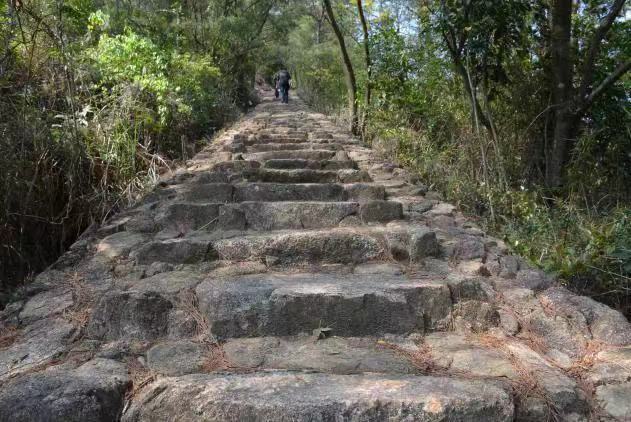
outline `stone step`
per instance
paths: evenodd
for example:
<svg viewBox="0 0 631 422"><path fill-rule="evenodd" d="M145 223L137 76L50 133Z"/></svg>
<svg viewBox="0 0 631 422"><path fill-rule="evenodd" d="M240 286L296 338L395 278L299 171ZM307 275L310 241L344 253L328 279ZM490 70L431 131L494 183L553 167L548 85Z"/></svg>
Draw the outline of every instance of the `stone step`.
<svg viewBox="0 0 631 422"><path fill-rule="evenodd" d="M212 170L197 174L192 181L193 184L226 183L237 183L241 181L272 183L349 183L372 182L370 176L367 171L353 169L331 170L293 169L280 169L260 168L261 164L257 161L241 161L237 160L216 164ZM234 163L248 163L241 165Z"/></svg>
<svg viewBox="0 0 631 422"><path fill-rule="evenodd" d="M343 150L343 146L336 144L325 144L317 143L304 142L298 143L281 144L277 143L259 144L254 144L247 147L247 152L250 153L264 152L283 151L317 150L338 151Z"/></svg>
<svg viewBox="0 0 631 422"><path fill-rule="evenodd" d="M330 183L322 184L262 183L247 183L234 186L234 199L236 202L251 201L307 201L311 200L318 201L342 201L348 199L347 191L343 185ZM376 193L376 199L383 199Z"/></svg>
<svg viewBox="0 0 631 422"><path fill-rule="evenodd" d="M302 169L325 170L357 169L357 165L352 161L348 160L320 160L288 159L273 159L265 162L263 166L264 168L275 169Z"/></svg>
<svg viewBox="0 0 631 422"><path fill-rule="evenodd" d="M344 220L351 216L355 216L354 220L348 222L348 226L376 222L386 222L403 218L402 206L399 202L383 201L375 201L360 203L354 202L259 202L246 201L236 204L210 203L206 204L186 203L176 203L168 205L164 211L159 214L156 220L160 228L174 228L181 231L184 227L188 231L201 229L210 230L256 230L313 229L331 227L336 227Z"/></svg>
<svg viewBox="0 0 631 422"><path fill-rule="evenodd" d="M124 363L108 359L93 359L79 366L69 363L56 365L56 361L40 361L37 367L22 376L3 382L0 391L0 421L25 422L106 421L115 421L119 420L125 401L125 392L131 383ZM76 362L84 362L81 358ZM55 357L65 355L61 353ZM13 364L21 361L17 359Z"/></svg>
<svg viewBox="0 0 631 422"><path fill-rule="evenodd" d="M317 328L314 334L285 337L230 338L221 344L222 355L227 366L238 371L296 371L346 375L351 374L385 374L394 375L428 373L447 375L464 378L494 381L499 385L523 386L536 385L538 393L527 400L521 400L515 403L516 420L546 420L554 410L562 420L584 420L589 410L587 399L575 380L544 356L540 355L524 344L502 337L468 335L451 332L433 332L426 336L340 337L325 329ZM147 352L148 366L156 373L168 376L178 376L203 372L201 367L207 350L203 345L187 340L168 340L157 344Z"/></svg>
<svg viewBox="0 0 631 422"><path fill-rule="evenodd" d="M369 217L364 222L369 222L370 213L365 213L363 209L370 207L370 203L361 204L353 202L245 202L231 207L227 212L243 215L247 223L246 228L254 230L313 229L335 227L350 216L361 216L365 214ZM392 202L393 212L388 216L392 220L402 218L402 209L399 203Z"/></svg>
<svg viewBox="0 0 631 422"><path fill-rule="evenodd" d="M261 163L255 160L233 160L231 161L226 161L215 164L212 168L213 172L228 173L237 173L247 171L251 171L257 169L261 167Z"/></svg>
<svg viewBox="0 0 631 422"><path fill-rule="evenodd" d="M139 264L149 264L156 261L175 263L193 263L219 259L233 261L271 260L276 265L297 265L309 263L342 263L363 262L383 258L385 251L385 247L378 237L351 232L347 230L342 231L329 230L325 231L294 231L244 235L226 239L207 238L201 235L194 237L150 242L135 250L132 255Z"/></svg>
<svg viewBox="0 0 631 422"><path fill-rule="evenodd" d="M385 200L385 190L382 186L359 183L344 184L328 183L247 183L234 186L234 202L253 201L344 201L348 200L361 202L373 200Z"/></svg>
<svg viewBox="0 0 631 422"><path fill-rule="evenodd" d="M293 144L298 144L307 142L307 137L298 137L287 135L270 135L261 138L260 136L254 139L248 138L244 143L249 146L251 145L272 144L286 144L284 145Z"/></svg>
<svg viewBox="0 0 631 422"><path fill-rule="evenodd" d="M234 186L229 183L189 183L181 186L178 190L178 199L182 201L191 202L218 203L227 203L233 201L234 193Z"/></svg>
<svg viewBox="0 0 631 422"><path fill-rule="evenodd" d="M334 139L334 134L330 131L320 129L316 129L316 130L309 131L309 138L326 139Z"/></svg>
<svg viewBox="0 0 631 422"><path fill-rule="evenodd" d="M336 154L336 151L328 150L283 150L248 153L242 155L247 160L263 162L268 160L279 159L294 159L317 160L329 160L334 158Z"/></svg>
<svg viewBox="0 0 631 422"><path fill-rule="evenodd" d="M330 229L332 230L281 232L222 239L212 243L212 247L220 259L232 261L266 260L278 265L285 265L315 263L326 263L337 264L360 263L384 258L386 249L381 236L370 233L364 233L347 230Z"/></svg>
<svg viewBox="0 0 631 422"><path fill-rule="evenodd" d="M514 406L511 394L495 382L426 376L369 374L363 375L341 375L309 373L272 372L236 375L226 374L204 374L158 379L137 395L122 417L122 421L187 420L211 420L231 422L250 421L368 421L376 422L417 421L463 421L507 422L514 420Z"/></svg>
<svg viewBox="0 0 631 422"><path fill-rule="evenodd" d="M383 347L375 337L340 337L333 334L335 330L328 331L317 328L315 334L289 337L232 338L227 340L222 346L226 358L232 367L262 370L310 371L343 374L374 373L395 374L407 374L418 373L418 370L411 361L391 348Z"/></svg>
<svg viewBox="0 0 631 422"><path fill-rule="evenodd" d="M322 333L329 333L325 330L319 330L321 339L315 335L307 335L283 337L232 338L221 344L223 355L231 368L249 370L270 370L313 371L340 374L379 373L390 374L418 374L418 370L407 357L396 351L381 344L376 337L339 337L332 334L325 338ZM152 371L158 374L168 376L178 376L203 372L202 364L207 350L205 345L186 339L169 339L159 342L147 351L147 364Z"/></svg>
<svg viewBox="0 0 631 422"><path fill-rule="evenodd" d="M362 202L373 200L384 200L386 196L386 190L380 185L359 183L347 184L326 183L322 184L314 183L295 184L289 183L242 183L238 184L222 183L198 183L182 185L176 190L172 189L163 190L156 194L155 197L170 199L177 198L181 201L188 202L219 203L254 201L272 202L277 201L344 201L348 200Z"/></svg>
<svg viewBox="0 0 631 422"><path fill-rule="evenodd" d="M234 186L234 199L236 202L251 201L306 201L310 200L319 201L342 201L348 198L347 192L343 185L330 183L324 184L259 183L248 183ZM374 195L378 198L378 193Z"/></svg>
<svg viewBox="0 0 631 422"><path fill-rule="evenodd" d="M298 122L294 121L290 122L284 121L278 121L272 120L268 122L268 127L270 127L270 133L283 133L283 131L296 131L305 129Z"/></svg>
<svg viewBox="0 0 631 422"><path fill-rule="evenodd" d="M270 129L264 129L259 131L256 135L258 142L263 142L266 140L282 139L286 139L293 138L300 139L304 142L308 137L308 133L306 132L288 128L284 129L280 128L274 128Z"/></svg>
<svg viewBox="0 0 631 422"><path fill-rule="evenodd" d="M223 345L224 355L232 367L266 370L312 371L339 374L377 373L388 374L409 374L421 370L440 374L504 382L508 380L514 386L523 385L528 382L536 384L541 397L535 397L515 403L517 419L544 420L554 408L563 420L583 420L588 409L586 398L575 381L562 370L524 344L490 334L483 336L469 335L450 332L434 332L425 336L398 337L394 336L380 337L342 338L330 333L331 337L325 338L321 330L316 332L319 336L240 338L229 339Z"/></svg>
<svg viewBox="0 0 631 422"><path fill-rule="evenodd" d="M243 178L248 181L253 182L284 183L348 183L371 182L369 174L365 171L361 170L340 170L336 171L318 170L287 170L265 169L255 169L243 173Z"/></svg>
<svg viewBox="0 0 631 422"><path fill-rule="evenodd" d="M191 237L152 241L134 249L130 255L138 264L150 264L154 262L183 263L194 263L219 259L230 261L264 261L270 266L317 264L347 264L389 259L419 263L428 256L438 256L441 252L435 233L425 226L390 223L386 226L337 228L325 230L308 230L278 231L261 234L246 233L226 238L211 233L205 234L200 232Z"/></svg>
<svg viewBox="0 0 631 422"><path fill-rule="evenodd" d="M227 338L261 336L288 336L311 333L317 328L331 328L334 335L347 337L368 335L401 334L447 329L452 305L449 287L444 281L422 280L410 280L406 276L319 274L278 274L261 274L221 279L208 279L197 286L196 291L200 309L209 322L213 335L223 339Z"/></svg>

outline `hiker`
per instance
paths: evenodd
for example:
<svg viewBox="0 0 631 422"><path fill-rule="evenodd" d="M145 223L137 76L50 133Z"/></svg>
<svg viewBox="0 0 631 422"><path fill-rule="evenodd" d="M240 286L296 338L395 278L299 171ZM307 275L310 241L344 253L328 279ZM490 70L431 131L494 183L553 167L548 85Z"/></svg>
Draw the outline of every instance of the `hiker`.
<svg viewBox="0 0 631 422"><path fill-rule="evenodd" d="M289 73L285 68L277 73L276 77L278 82L277 83L280 90L281 98L283 104L288 104L291 75Z"/></svg>

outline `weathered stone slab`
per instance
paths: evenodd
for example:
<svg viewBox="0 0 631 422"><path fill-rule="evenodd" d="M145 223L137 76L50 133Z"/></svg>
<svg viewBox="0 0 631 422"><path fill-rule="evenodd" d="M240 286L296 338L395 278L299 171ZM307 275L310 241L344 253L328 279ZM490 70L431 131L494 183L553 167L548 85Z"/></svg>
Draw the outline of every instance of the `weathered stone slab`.
<svg viewBox="0 0 631 422"><path fill-rule="evenodd" d="M170 228L175 230L179 233L184 233L207 227L213 224L217 219L221 205L213 203L209 204L181 203L176 203L168 206L164 213L157 218L159 225L163 228Z"/></svg>
<svg viewBox="0 0 631 422"><path fill-rule="evenodd" d="M117 420L123 409L125 391L128 385L128 375L124 364L106 359L96 359L86 363L75 369L69 370L64 366L26 375L8 382L0 388L0 420L20 422L81 422L85 421L106 422Z"/></svg>
<svg viewBox="0 0 631 422"><path fill-rule="evenodd" d="M351 183L366 182L370 181L369 175L365 172L358 170L341 170L337 171L321 170L287 170L261 169L244 173L244 177L251 182L284 183Z"/></svg>
<svg viewBox="0 0 631 422"><path fill-rule="evenodd" d="M596 356L596 360L589 372L587 378L596 385L615 383L631 382L631 345L625 347L606 349L600 352Z"/></svg>
<svg viewBox="0 0 631 422"><path fill-rule="evenodd" d="M123 337L145 340L151 340L163 336L167 333L168 315L173 305L169 300L154 292L121 292L113 291L108 293L101 298L92 314L87 330L88 334L91 338L107 340L116 340Z"/></svg>
<svg viewBox="0 0 631 422"><path fill-rule="evenodd" d="M273 159L271 160L267 160L264 164L264 168L275 169L303 169L326 170L356 169L356 165L351 161L329 160L317 160L295 159Z"/></svg>
<svg viewBox="0 0 631 422"><path fill-rule="evenodd" d="M45 291L34 296L27 301L19 314L20 321L24 324L28 324L34 321L54 315L59 314L70 308L74 304L72 292L67 289L58 289Z"/></svg>
<svg viewBox="0 0 631 422"><path fill-rule="evenodd" d="M425 422L441 420L457 422L462 421L513 421L513 404L509 393L490 382L433 377L404 376L305 374L271 373L247 375L191 375L183 377L158 380L139 397L123 417L123 421L164 421L176 419L183 422L203 420L240 421L322 421L326 420L383 421L412 421Z"/></svg>
<svg viewBox="0 0 631 422"><path fill-rule="evenodd" d="M233 194L233 185L226 183L209 183L207 184L187 184L180 192L180 197L185 201L195 202L218 203L231 202Z"/></svg>
<svg viewBox="0 0 631 422"><path fill-rule="evenodd" d="M141 234L129 232L119 232L109 236L100 241L97 246L97 254L105 257L109 259L114 259L128 254L132 250L145 241L146 237Z"/></svg>
<svg viewBox="0 0 631 422"><path fill-rule="evenodd" d="M216 164L213 167L213 171L218 172L231 172L235 173L242 172L249 170L257 169L261 167L261 165L258 161L252 160L237 160L235 161L227 161ZM209 180L207 183L211 183Z"/></svg>
<svg viewBox="0 0 631 422"><path fill-rule="evenodd" d="M483 347L466 338L464 335L452 333L433 333L424 338L425 344L430 345L431 357L440 367L446 368L456 373L469 374L473 376L486 378L493 377L512 379L518 379L517 370L507 357L503 354L501 350L494 350Z"/></svg>
<svg viewBox="0 0 631 422"><path fill-rule="evenodd" d="M379 258L383 253L384 249L379 239L368 234L358 233L351 231L330 230L330 231L301 231L265 235L238 237L216 241L212 243L213 249L221 259L239 261L262 259L268 256L274 257L278 265L301 263L360 263Z"/></svg>
<svg viewBox="0 0 631 422"><path fill-rule="evenodd" d="M343 147L337 144L317 144L306 142L302 143L271 143L253 144L248 147L248 152L253 153L280 151L314 150L319 150L338 151Z"/></svg>
<svg viewBox="0 0 631 422"><path fill-rule="evenodd" d="M333 337L318 340L311 336L285 338L269 337L230 339L222 347L229 362L239 368L251 369L255 368L264 369L303 370L341 374L369 373L367 372L395 374L414 373L418 371L409 360L392 350L378 345L376 338L351 338Z"/></svg>
<svg viewBox="0 0 631 422"><path fill-rule="evenodd" d="M327 150L280 150L278 151L258 152L245 154L245 158L251 160L262 162L267 160L278 159L295 159L318 160L325 160L332 159L335 155L335 151Z"/></svg>
<svg viewBox="0 0 631 422"><path fill-rule="evenodd" d="M373 200L384 200L386 196L385 188L381 186L362 183L356 183L354 184L349 184L344 186L345 191L348 199L354 201L361 202Z"/></svg>
<svg viewBox="0 0 631 422"><path fill-rule="evenodd" d="M350 202L315 202L245 202L233 205L244 213L248 229L263 231L290 229L313 229L337 226L339 222L347 216L356 214L359 209L359 204Z"/></svg>
<svg viewBox="0 0 631 422"><path fill-rule="evenodd" d="M274 275L255 275L220 280L208 279L196 288L201 308L210 323L213 334L224 338L263 335L281 336L308 333L319 327L331 327L336 336L378 335L389 333L423 332L444 327L451 308L451 300L448 287L444 284L423 280L409 280L405 277L370 275L301 274L287 275L278 274Z"/></svg>
<svg viewBox="0 0 631 422"><path fill-rule="evenodd" d="M130 254L131 258L135 259L137 264L150 264L156 261L171 263L195 263L214 258L213 255L210 241L189 239L173 239L165 241L155 241L147 243Z"/></svg>
<svg viewBox="0 0 631 422"><path fill-rule="evenodd" d="M339 201L344 200L344 189L341 185L333 184L292 184L270 183L249 183L235 186L235 202L254 201L305 201L309 200L318 201Z"/></svg>
<svg viewBox="0 0 631 422"><path fill-rule="evenodd" d="M608 415L621 421L628 420L631 416L631 400L629 399L631 396L631 382L620 384L616 384L599 386L596 390L596 398L604 410Z"/></svg>
<svg viewBox="0 0 631 422"><path fill-rule="evenodd" d="M485 247L483 242L476 237L466 237L459 240L456 245L454 250L453 257L459 260L469 260L481 258L485 257Z"/></svg>
<svg viewBox="0 0 631 422"><path fill-rule="evenodd" d="M160 374L168 376L178 376L182 375L202 372L205 361L207 358L208 351L204 345L188 340L183 340L179 341L171 341L157 344L147 351L147 365L153 371Z"/></svg>
<svg viewBox="0 0 631 422"><path fill-rule="evenodd" d="M403 212L401 203L392 201L370 201L361 204L360 211L360 215L363 221L367 223L371 223L380 222L380 223L387 222L394 220L400 220L403 216Z"/></svg>
<svg viewBox="0 0 631 422"><path fill-rule="evenodd" d="M159 273L155 275L131 282L127 284L127 288L140 293L157 293L166 297L176 296L181 291L193 288L204 278L201 275L184 271L168 271L170 272Z"/></svg>
<svg viewBox="0 0 631 422"><path fill-rule="evenodd" d="M14 343L7 347L0 349L0 380L8 376L22 373L38 366L47 364L51 360L59 356L64 352L76 329L71 323L61 318L41 319L26 327L22 332L18 332Z"/></svg>
<svg viewBox="0 0 631 422"><path fill-rule="evenodd" d="M585 296L579 296L562 287L553 287L543 292L540 296L540 301L544 302L547 306L554 308L559 313L567 317L583 319L589 326L589 330L594 339L606 343L616 345L626 345L631 344L631 325L621 313L605 305Z"/></svg>

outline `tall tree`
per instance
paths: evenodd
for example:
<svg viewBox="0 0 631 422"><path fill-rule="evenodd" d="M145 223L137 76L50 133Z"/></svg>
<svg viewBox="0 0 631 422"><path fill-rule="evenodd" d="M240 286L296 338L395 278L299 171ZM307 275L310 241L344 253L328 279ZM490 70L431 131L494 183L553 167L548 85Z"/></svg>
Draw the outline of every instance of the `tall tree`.
<svg viewBox="0 0 631 422"><path fill-rule="evenodd" d="M572 72L573 64L571 60L571 21L573 0L553 0L550 41L552 81L551 91L555 105L566 105L570 103L572 80ZM560 185L560 177L563 164L566 158L567 144L572 132L574 124L572 114L568 106L558 106L555 111L554 139L551 152L548 156L548 161L546 165L546 185L551 186Z"/></svg>
<svg viewBox="0 0 631 422"><path fill-rule="evenodd" d="M371 100L372 78L372 67L370 51L370 44L368 26L364 11L362 0L357 0L357 5L358 13L360 20L362 28L363 38L363 45L364 51L367 76L365 91L365 96L366 106L370 106Z"/></svg>
<svg viewBox="0 0 631 422"><path fill-rule="evenodd" d="M473 123L477 127L479 122L487 129L492 136L496 136L488 95L492 83L500 84L505 82L505 61L520 44L521 33L525 31L527 14L529 7L527 0L491 0L483 2L464 0L440 0L437 10L432 13L435 17L435 25L442 38L453 64L455 72L461 79L470 104Z"/></svg>
<svg viewBox="0 0 631 422"><path fill-rule="evenodd" d="M579 75L574 76L575 59L572 55L572 18L576 11L571 0L553 0L552 5L552 25L549 43L551 52L551 90L554 100L554 135L552 147L547 156L546 171L546 185L551 188L562 186L564 168L568 161L571 146L579 133L582 119L597 98L603 94L607 88L620 79L631 67L631 58L624 58L614 70L595 84L596 62L602 48L602 43L624 6L626 0L614 0L610 6L589 40L584 40L587 47ZM579 81L578 85L573 85L575 80Z"/></svg>
<svg viewBox="0 0 631 422"><path fill-rule="evenodd" d="M348 94L348 98L350 117L350 130L355 135L359 135L360 131L359 128L358 107L356 95L357 89L356 78L352 64L346 45L344 37L337 23L334 12L332 8L330 0L323 0L329 21L337 39L339 45L344 67L345 76Z"/></svg>

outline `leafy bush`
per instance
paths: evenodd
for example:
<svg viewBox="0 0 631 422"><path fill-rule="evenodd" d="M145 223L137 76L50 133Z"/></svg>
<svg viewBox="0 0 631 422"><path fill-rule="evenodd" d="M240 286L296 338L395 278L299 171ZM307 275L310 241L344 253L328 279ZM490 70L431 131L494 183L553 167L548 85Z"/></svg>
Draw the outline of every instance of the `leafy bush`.
<svg viewBox="0 0 631 422"><path fill-rule="evenodd" d="M627 313L631 312L631 304L628 293L631 286L631 210L623 207L605 212L578 208L571 201L558 201L549 205L536 192L519 192L505 195L502 212L504 221L500 228L507 241L515 250L546 270L554 272L568 285L607 301Z"/></svg>
<svg viewBox="0 0 631 422"><path fill-rule="evenodd" d="M86 58L94 66L97 91L97 96L93 97L95 104L91 109L98 109L99 113L91 113L89 143L95 156L108 163L117 166L123 182L127 183L145 169L141 164L147 160L137 156L138 152L160 153L168 157L185 156L187 152L183 151L182 134L193 137L199 137L221 126L236 114L235 107L221 93L221 73L206 56L161 49L150 39L128 30L123 34L115 36L103 34L96 45L86 51Z"/></svg>
<svg viewBox="0 0 631 422"><path fill-rule="evenodd" d="M98 2L100 10L92 0L70 0L63 2L32 2L13 9L14 2L0 2L0 181L0 307L14 287L55 260L91 223L100 221L137 197L171 161L189 157L195 152L196 143L236 117L244 104L238 95L249 96L252 87L243 73L230 73L230 63L254 62L252 52L240 53L228 43L222 52L209 47L228 40L219 32L213 41L206 32L201 46L196 34L206 31L211 18L193 19L189 4L158 4L143 2ZM240 39L251 40L256 26L242 25ZM259 18L259 7L254 7L250 12Z"/></svg>
<svg viewBox="0 0 631 422"><path fill-rule="evenodd" d="M128 30L124 35L110 36L106 34L102 35L96 48L89 50L88 54L95 64L100 74L100 85L105 88L117 90L125 90L128 84L133 84L146 93L155 101L159 123L163 126L167 124L171 116L172 111L169 106L174 93L174 87L170 86L167 76L169 58L149 39L136 34Z"/></svg>
<svg viewBox="0 0 631 422"><path fill-rule="evenodd" d="M313 45L312 35L315 27L312 19L304 16L299 22L297 28L291 35L286 53L289 67L293 74L294 82L298 84L298 89L301 96L316 109L324 111L331 111L335 110L345 103L346 90L343 72L336 46L335 41L331 40ZM308 51L310 54L291 54L299 51Z"/></svg>

